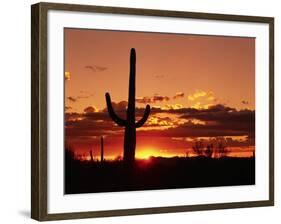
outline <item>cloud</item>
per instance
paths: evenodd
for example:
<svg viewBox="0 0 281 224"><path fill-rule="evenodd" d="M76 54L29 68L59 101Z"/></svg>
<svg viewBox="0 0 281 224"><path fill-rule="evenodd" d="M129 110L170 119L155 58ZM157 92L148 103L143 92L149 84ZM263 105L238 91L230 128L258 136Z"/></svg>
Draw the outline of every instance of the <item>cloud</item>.
<svg viewBox="0 0 281 224"><path fill-rule="evenodd" d="M206 96L207 93L204 91L196 91L195 93L191 94L188 95L188 100L193 101L198 98L201 97Z"/></svg>
<svg viewBox="0 0 281 224"><path fill-rule="evenodd" d="M218 99L217 99L212 91L208 91L198 90L193 93L188 95L188 100L192 103L191 107L197 109L206 109L213 105L215 105L216 102L217 104Z"/></svg>
<svg viewBox="0 0 281 224"><path fill-rule="evenodd" d="M213 96L208 96L207 100L210 101L218 101L216 100L218 99Z"/></svg>
<svg viewBox="0 0 281 224"><path fill-rule="evenodd" d="M148 103L152 103L152 101L151 97L137 97L136 100L137 103L148 104Z"/></svg>
<svg viewBox="0 0 281 224"><path fill-rule="evenodd" d="M143 97L137 97L136 100L137 103L146 104L159 102L168 101L170 100L170 97L166 96L163 96L156 94L154 96L150 97L147 96Z"/></svg>
<svg viewBox="0 0 281 224"><path fill-rule="evenodd" d="M247 141L240 144L250 144L254 145L255 133L255 110L240 110L220 104L216 104L206 109L184 108L176 109L172 107L165 109L157 107L152 107L150 116L144 126L137 131L137 135L140 140L143 137L156 138L160 137L181 138L200 138L223 137L228 138L233 135L231 145L239 145L238 140L235 140L235 136L246 136ZM66 137L72 141L90 142L95 137L102 135L117 137L123 139L124 131L123 127L118 127L111 119L106 109L98 110L92 106L85 108L85 113L65 112L65 119ZM126 118L127 101L121 101L112 103L115 110L119 117ZM137 107L135 111L136 113L136 120L143 116L144 108Z"/></svg>
<svg viewBox="0 0 281 224"><path fill-rule="evenodd" d="M185 94L182 92L177 92L175 96L173 96L173 99L183 98Z"/></svg>
<svg viewBox="0 0 281 224"><path fill-rule="evenodd" d="M148 136L155 137L153 136L172 137L207 137L228 136L234 136L249 135L255 132L254 125L251 124L251 122L247 122L247 124L231 122L213 124L211 123L203 125L201 124L194 124L193 122L189 121L181 125L174 127L169 128L165 130L150 130L146 132L142 130L138 132L138 136Z"/></svg>
<svg viewBox="0 0 281 224"><path fill-rule="evenodd" d="M170 99L168 96L154 95L152 99L153 103L154 102L160 101L159 102L165 101L169 101Z"/></svg>
<svg viewBox="0 0 281 224"><path fill-rule="evenodd" d="M192 108L199 109L207 109L214 104L202 104L201 102L197 102L191 106Z"/></svg>
<svg viewBox="0 0 281 224"><path fill-rule="evenodd" d="M79 92L82 94L90 94L90 92L85 90L80 90Z"/></svg>
<svg viewBox="0 0 281 224"><path fill-rule="evenodd" d="M77 119L81 118L82 115L80 113L74 112L66 112L65 115L65 121L77 120Z"/></svg>
<svg viewBox="0 0 281 224"><path fill-rule="evenodd" d="M183 107L183 105L181 104L168 104L166 105L160 109L167 110L176 110L184 108Z"/></svg>
<svg viewBox="0 0 281 224"><path fill-rule="evenodd" d="M90 65L86 65L85 68L90 70L94 72L96 71L95 67Z"/></svg>
<svg viewBox="0 0 281 224"><path fill-rule="evenodd" d="M168 104L163 107L159 107L155 106L151 107L151 114L163 113L167 113L179 115L187 115L185 114L191 115L206 111L211 112L228 111L232 111L236 109L226 106L222 104L211 105L207 108L202 108L186 107L182 107L182 105L181 104L177 104L171 105Z"/></svg>
<svg viewBox="0 0 281 224"><path fill-rule="evenodd" d="M210 106L207 110L203 110L203 111L216 112L227 111L227 112L231 111L235 111L237 109L229 107L222 104L217 104L215 105Z"/></svg>
<svg viewBox="0 0 281 224"><path fill-rule="evenodd" d="M93 106L89 106L84 109L84 113L68 112L65 113L65 122L66 134L68 138L80 139L91 138L95 136L106 135L111 135L123 137L123 128L117 126L112 120L107 111L107 108L100 110ZM118 102L112 102L112 105L117 115L123 118L126 118L126 113L127 101L122 101ZM135 112L136 120L143 116L144 112L144 108L136 108ZM165 119L161 119L162 125Z"/></svg>
<svg viewBox="0 0 281 224"><path fill-rule="evenodd" d="M195 135L196 131L200 130L199 134L202 136L224 136L229 135L233 136L242 135L249 135L253 136L255 129L255 111L249 110L237 110L233 108L222 106L224 105L216 105L207 109L197 110L192 113L187 113L180 116L180 118L189 120L192 119L197 119L201 121L205 122L205 125L194 125L188 128L194 131L193 136Z"/></svg>
<svg viewBox="0 0 281 224"><path fill-rule="evenodd" d="M154 75L155 78L164 78L164 75Z"/></svg>
<svg viewBox="0 0 281 224"><path fill-rule="evenodd" d="M172 118L172 114L177 115L181 122L176 124L177 126L169 129L162 132L156 132L161 136L163 135L181 137L187 137L194 136L192 137L209 136L239 136L246 135L254 139L255 133L255 110L238 110L221 104L217 104L205 109L185 108L165 110L157 108L152 108L152 114L159 114L164 113L171 114ZM195 120L200 122L192 122ZM149 134L153 134L153 130Z"/></svg>
<svg viewBox="0 0 281 224"><path fill-rule="evenodd" d="M167 117L159 117L153 116L149 118L145 125L151 127L167 126L172 126L173 124L173 120L171 118Z"/></svg>
<svg viewBox="0 0 281 224"><path fill-rule="evenodd" d="M84 119L87 118L89 120L100 121L104 122L105 121L112 121L108 113L103 111L93 112L89 112L88 110L88 112L80 116L80 118Z"/></svg>
<svg viewBox="0 0 281 224"><path fill-rule="evenodd" d="M115 103L117 102L112 101L111 103L113 108L115 112L122 112L126 111L126 110L128 103L127 101L122 101ZM102 110L105 111L106 111L107 113L107 107Z"/></svg>
<svg viewBox="0 0 281 224"><path fill-rule="evenodd" d="M95 95L93 94L90 94L86 95L80 95L75 98L77 99L86 99L91 97Z"/></svg>
<svg viewBox="0 0 281 224"><path fill-rule="evenodd" d="M99 71L103 71L107 69L107 67L99 66L96 65L95 68Z"/></svg>
<svg viewBox="0 0 281 224"><path fill-rule="evenodd" d="M91 97L95 95L93 94L89 94L87 95L79 95L75 97L73 96L68 96L67 99L72 102L74 102L72 103L76 102L81 99L86 99Z"/></svg>
<svg viewBox="0 0 281 224"><path fill-rule="evenodd" d="M127 101L123 101L117 102L112 101L111 103L115 113L121 118L124 119L126 118L126 112L128 103ZM107 116L111 119L108 114L107 109L107 107L105 107L102 111L106 113ZM136 112L136 117L137 115L137 110Z"/></svg>
<svg viewBox="0 0 281 224"><path fill-rule="evenodd" d="M90 107L86 107L84 110L85 113L93 113L98 112L98 109L97 108L93 106L88 106Z"/></svg>
<svg viewBox="0 0 281 224"><path fill-rule="evenodd" d="M201 112L201 111L196 114L188 115L189 114L183 115L180 117L183 118L189 119L194 118L203 121L211 122L214 121L214 122L223 124L230 123L238 124L239 123L254 123L255 119L255 113L252 111L248 110L244 110L236 111L237 110L231 111L225 111L213 112L206 110Z"/></svg>
<svg viewBox="0 0 281 224"><path fill-rule="evenodd" d="M70 77L70 72L66 71L64 75L64 77L65 81L69 81L71 76Z"/></svg>
<svg viewBox="0 0 281 224"><path fill-rule="evenodd" d="M65 106L65 111L71 110L73 108L70 106Z"/></svg>
<svg viewBox="0 0 281 224"><path fill-rule="evenodd" d="M97 72L101 71L101 72L106 70L107 68L107 67L95 65L86 65L85 68L91 70L93 72Z"/></svg>
<svg viewBox="0 0 281 224"><path fill-rule="evenodd" d="M76 102L77 100L77 98L70 96L66 98L68 99L68 100L72 102Z"/></svg>
<svg viewBox="0 0 281 224"><path fill-rule="evenodd" d="M65 132L67 137L69 138L73 138L80 139L84 137L91 137L105 135L113 135L118 133L121 134L117 131L121 131L123 129L113 124L115 123L111 122L113 121L103 121L90 119L86 118L75 120L65 122L66 132Z"/></svg>
<svg viewBox="0 0 281 224"><path fill-rule="evenodd" d="M199 98L204 98L204 99L209 101L213 101L217 98L214 97L214 93L211 91L207 92L207 91L206 91L199 90L195 91L195 93L191 94L188 95L188 100L190 101L194 101L198 99Z"/></svg>
<svg viewBox="0 0 281 224"><path fill-rule="evenodd" d="M243 100L240 102L245 105L248 105L249 103L249 101Z"/></svg>
<svg viewBox="0 0 281 224"><path fill-rule="evenodd" d="M98 111L94 106L89 106L84 109L84 113L74 113L76 112L68 113L70 112L65 113L65 131L67 140L76 141L83 141L87 139L89 140L102 135L106 136L107 135L118 135L122 136L122 128L118 126L112 121L110 117L106 111Z"/></svg>

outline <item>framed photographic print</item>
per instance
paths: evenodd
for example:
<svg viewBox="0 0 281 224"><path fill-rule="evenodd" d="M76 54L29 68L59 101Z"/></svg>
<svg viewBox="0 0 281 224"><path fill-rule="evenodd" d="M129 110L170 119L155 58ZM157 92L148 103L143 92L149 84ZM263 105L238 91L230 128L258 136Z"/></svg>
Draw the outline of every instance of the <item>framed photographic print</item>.
<svg viewBox="0 0 281 224"><path fill-rule="evenodd" d="M269 17L229 15L187 12L48 3L32 4L32 200L31 217L39 221L49 220L130 215L261 206L274 205L274 118L273 114L274 74L274 19Z"/></svg>

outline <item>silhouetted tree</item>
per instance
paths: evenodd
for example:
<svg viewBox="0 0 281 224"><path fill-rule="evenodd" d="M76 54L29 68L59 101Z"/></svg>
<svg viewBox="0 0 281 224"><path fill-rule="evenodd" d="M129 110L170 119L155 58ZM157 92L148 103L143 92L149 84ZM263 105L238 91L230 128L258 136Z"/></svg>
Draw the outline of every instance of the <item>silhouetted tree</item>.
<svg viewBox="0 0 281 224"><path fill-rule="evenodd" d="M146 106L144 114L142 118L137 122L135 122L135 78L136 74L135 71L136 57L136 53L134 48L132 48L130 54L130 65L129 88L129 93L128 100L127 115L126 120L121 118L116 115L112 106L111 99L109 93L105 94L106 98L107 108L109 114L113 121L118 125L125 128L124 145L124 154L123 158L125 163L132 164L135 160L136 137L136 128L143 126L147 119L149 115L150 111L150 106L148 105Z"/></svg>
<svg viewBox="0 0 281 224"><path fill-rule="evenodd" d="M194 153L198 156L204 156L204 146L202 141L197 141L193 144L195 145L192 147Z"/></svg>
<svg viewBox="0 0 281 224"><path fill-rule="evenodd" d="M226 146L222 141L219 141L217 144L216 153L218 158L221 158L226 157L229 152L229 151Z"/></svg>

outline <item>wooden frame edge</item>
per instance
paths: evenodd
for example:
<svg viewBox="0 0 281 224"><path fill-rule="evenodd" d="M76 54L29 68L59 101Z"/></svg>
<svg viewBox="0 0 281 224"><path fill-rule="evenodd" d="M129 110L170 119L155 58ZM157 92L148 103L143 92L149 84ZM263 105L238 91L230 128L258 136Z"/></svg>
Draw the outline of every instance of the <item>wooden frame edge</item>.
<svg viewBox="0 0 281 224"><path fill-rule="evenodd" d="M269 199L272 203L272 207L274 204L274 183L275 185L274 176L274 146L274 18L271 18L270 22L269 23L269 162L270 160L269 167Z"/></svg>
<svg viewBox="0 0 281 224"><path fill-rule="evenodd" d="M31 6L31 61L31 218L41 221L47 216L47 9L39 3Z"/></svg>
<svg viewBox="0 0 281 224"><path fill-rule="evenodd" d="M101 211L83 212L65 213L49 214L43 219L40 221L47 221L64 220L75 219L98 218L106 217L127 216L137 215L154 214L173 213L177 213L195 211L221 210L224 209L236 209L243 208L260 207L273 206L272 201L268 200L263 201L240 202L232 203L224 203L210 204L198 205L180 206L158 207L145 208L131 209L111 210Z"/></svg>
<svg viewBox="0 0 281 224"><path fill-rule="evenodd" d="M227 14L211 13L197 12L177 11L165 10L151 9L135 8L115 7L105 6L85 5L75 4L53 3L45 2L40 2L39 5L44 8L48 10L62 10L82 12L95 12L104 13L121 14L138 15L166 17L189 18L199 19L218 20L238 21L245 22L251 22L270 23L273 19L273 17L241 15Z"/></svg>
<svg viewBox="0 0 281 224"><path fill-rule="evenodd" d="M38 98L38 73L37 69L39 66L39 62L38 60L39 56L38 52L39 46L38 36L39 24L39 14L38 5L33 5L31 9L31 28L32 26L31 35L31 77L31 135L31 217L35 219L39 219L39 200L40 190L38 187L39 168L38 157L38 152L37 148L39 148L38 144L39 142L36 129L37 131L39 128L39 124L38 117L39 119L38 103L39 99Z"/></svg>

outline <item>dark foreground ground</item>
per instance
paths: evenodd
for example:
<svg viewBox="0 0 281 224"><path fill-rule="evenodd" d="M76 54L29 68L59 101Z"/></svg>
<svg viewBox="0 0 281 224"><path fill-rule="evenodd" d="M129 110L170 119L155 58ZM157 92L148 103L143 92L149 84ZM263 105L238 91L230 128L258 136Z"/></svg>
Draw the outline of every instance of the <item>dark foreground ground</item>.
<svg viewBox="0 0 281 224"><path fill-rule="evenodd" d="M250 185L255 184L255 158L224 158L216 159L195 157L193 158L152 158L149 160L137 160L134 168L126 169L121 161L106 161L102 164L98 162L83 162L75 160L65 160L65 194L83 193L106 192L122 191L141 190L184 188L222 186L245 185Z"/></svg>

